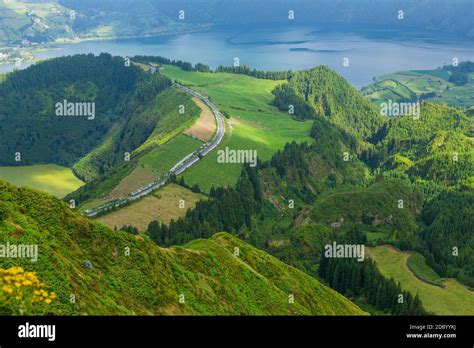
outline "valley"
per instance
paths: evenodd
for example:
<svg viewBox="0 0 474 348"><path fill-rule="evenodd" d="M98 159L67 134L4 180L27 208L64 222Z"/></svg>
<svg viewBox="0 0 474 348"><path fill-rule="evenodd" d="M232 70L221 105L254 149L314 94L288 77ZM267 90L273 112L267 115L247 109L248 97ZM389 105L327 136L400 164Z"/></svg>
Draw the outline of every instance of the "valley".
<svg viewBox="0 0 474 348"><path fill-rule="evenodd" d="M220 345L224 342L324 346L472 345L474 305L474 0L0 0L0 346L57 345Z"/></svg>
<svg viewBox="0 0 474 348"><path fill-rule="evenodd" d="M135 252L147 254L146 276L135 284L149 284L148 297L157 285L157 265L181 265L172 274L181 280L157 310L156 303L146 296L146 305L132 294L139 290L128 283L128 309L123 308L115 285L124 281L106 259L97 256L97 247L76 246L81 250L74 261L76 270L82 262L97 265L99 273L78 283L58 279L41 266L36 272L56 284L74 283L78 291L93 286L108 289L110 304L95 304L90 309L65 307L65 302L56 313L114 313L114 314L226 314L227 313L352 314L419 315L428 313L447 315L471 314L466 308L470 306L472 281L472 130L474 124L468 110L423 100L418 121L409 117L386 117L377 111L377 100L370 101L333 70L324 66L288 73L288 79L280 79L282 73L270 73L259 79L259 72L245 69L213 72L204 66L159 57L139 57L128 68L119 56L74 56L38 64L37 66L8 76L1 85L6 100L16 98L15 81L28 81L30 72L33 75L56 64L65 67L74 62L93 74L95 62L102 64L106 76L124 88L113 91L114 103L100 98L106 91L102 80L77 81L73 73L63 81L52 80L28 101L54 128L58 126L48 115L52 105L46 96L68 94L70 98L90 98L96 101L100 136L91 137L87 124L66 125L75 132L35 138L43 150L56 144L70 144L72 139L83 138L79 148L63 148L50 159L58 163L66 163L85 181L65 193L64 202L74 201L78 209L71 209L57 201L46 215L65 214L71 218L71 233L84 233L76 238L98 238L115 261L122 243L132 244ZM334 298L338 305L317 306L306 301L303 307L288 308L275 302L254 304L253 300L227 308L204 288L226 283L223 279L211 281L196 270L199 263L192 255L214 255L213 268L220 269L220 263L235 256L227 255L221 246L234 250L235 244L252 255L247 264L258 278L272 271L263 270L259 259L279 262L321 286L328 286L350 303L348 307ZM33 227L22 223L24 210L18 210L14 190L4 185L9 203L4 205L2 232L19 239ZM361 243L368 246L371 262L352 263L346 259L327 260L322 253L324 244L337 243ZM218 161L218 151L222 149L255 151L258 156L258 166ZM35 159L46 158L34 144L7 137L0 145L7 149L22 145L22 158L36 167ZM100 269L114 274L110 282L98 282ZM399 307L391 299L401 292L408 300ZM27 114L26 109L16 108L20 116L43 125ZM459 259L449 256L449 248L460 246ZM180 308L179 298L191 298L192 306ZM281 286L288 290L288 283L270 286L281 298ZM19 192L34 201L35 193L21 188ZM154 74L143 62L166 61L157 63ZM26 139L34 131L27 125L22 130ZM452 216L458 216L457 225L448 229ZM261 286L251 280L249 294ZM189 269L178 258L196 263ZM449 245L438 242L449 234ZM86 301L97 301L95 291ZM165 280L170 269L160 271ZM233 269L233 261L221 267ZM298 278L300 287L309 281ZM202 287L190 286L197 281Z"/></svg>

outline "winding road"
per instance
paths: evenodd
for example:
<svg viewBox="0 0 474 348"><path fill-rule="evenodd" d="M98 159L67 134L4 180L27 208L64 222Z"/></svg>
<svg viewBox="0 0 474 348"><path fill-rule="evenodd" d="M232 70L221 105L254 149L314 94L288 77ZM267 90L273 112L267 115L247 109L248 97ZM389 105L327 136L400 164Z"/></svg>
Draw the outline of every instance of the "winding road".
<svg viewBox="0 0 474 348"><path fill-rule="evenodd" d="M211 110L216 118L217 130L213 138L210 142L205 144L195 151L189 154L182 159L166 174L160 180L150 183L135 191L125 198L121 198L100 206L91 210L86 210L83 215L92 218L103 212L122 206L148 195L168 182L169 178L173 175L179 175L200 161L200 159L208 154L220 144L225 134L225 126L223 117L221 113L215 105L208 98L193 90L177 83L173 83L173 86L203 101Z"/></svg>

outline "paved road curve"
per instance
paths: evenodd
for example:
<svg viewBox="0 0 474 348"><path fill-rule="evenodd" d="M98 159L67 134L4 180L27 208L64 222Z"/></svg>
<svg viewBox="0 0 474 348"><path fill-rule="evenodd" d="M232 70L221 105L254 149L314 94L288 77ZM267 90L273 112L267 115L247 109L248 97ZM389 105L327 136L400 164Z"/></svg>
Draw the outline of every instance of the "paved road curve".
<svg viewBox="0 0 474 348"><path fill-rule="evenodd" d="M179 175L198 162L201 158L205 156L217 147L221 142L225 134L225 126L223 116L216 106L206 97L191 89L180 84L174 83L173 85L183 91L184 91L201 100L211 109L216 119L217 129L215 136L210 142L205 144L195 151L187 155L181 160L163 177L159 180L148 184L141 188L133 192L125 198L121 198L103 205L91 210L86 210L84 215L88 217L94 217L101 213L124 205L148 195L155 190L166 184L166 183L172 175Z"/></svg>

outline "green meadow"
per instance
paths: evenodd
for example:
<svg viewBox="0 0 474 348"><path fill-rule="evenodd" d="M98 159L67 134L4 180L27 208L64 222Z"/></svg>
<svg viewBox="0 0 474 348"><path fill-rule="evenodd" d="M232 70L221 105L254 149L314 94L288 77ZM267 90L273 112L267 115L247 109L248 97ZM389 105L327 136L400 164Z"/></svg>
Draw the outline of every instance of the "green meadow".
<svg viewBox="0 0 474 348"><path fill-rule="evenodd" d="M414 294L418 293L425 309L439 315L474 315L474 292L454 279L448 279L441 281L437 276L424 262L419 256L415 256L415 260L409 261L412 256L410 252L402 252L390 246L379 246L368 250L369 256L376 261L379 269L384 276L390 278L394 278L396 282L401 282L403 288ZM415 264L416 273L410 269ZM431 282L422 281L422 277ZM432 283L438 283L438 285L430 284Z"/></svg>
<svg viewBox="0 0 474 348"><path fill-rule="evenodd" d="M143 156L139 160L140 164L150 167L161 175L165 174L168 171L183 158L197 150L203 143L186 135L180 134L167 143Z"/></svg>
<svg viewBox="0 0 474 348"><path fill-rule="evenodd" d="M378 107L381 103L388 100L398 101L415 100L424 94L433 93L436 95L425 98L429 101L437 102L459 107L464 108L474 105L474 73L469 74L469 80L467 84L461 86L457 86L453 83L448 81L450 76L448 71L441 69L404 71L381 76L376 78L375 83L362 89L363 93Z"/></svg>
<svg viewBox="0 0 474 348"><path fill-rule="evenodd" d="M269 160L274 153L293 140L299 142L311 142L312 140L309 135L312 123L311 121L296 121L287 114L281 112L271 105L273 98L272 89L285 81L277 81L258 79L244 75L225 73L212 73L190 72L184 71L178 67L166 65L161 72L180 83L187 85L201 93L209 95L211 99L220 110L229 117L226 120L226 135L218 150L227 147L237 150L242 149L257 150L258 160ZM217 163L217 151L213 151L201 161L183 174L187 183L192 184L198 184L202 190L208 191L212 185L217 186L232 186L237 182L241 168L241 164L223 164Z"/></svg>
<svg viewBox="0 0 474 348"><path fill-rule="evenodd" d="M21 166L13 167L0 167L0 178L5 180L17 186L26 186L46 192L55 196L61 198L81 187L84 183L74 175L71 169L52 164L48 164L44 165Z"/></svg>

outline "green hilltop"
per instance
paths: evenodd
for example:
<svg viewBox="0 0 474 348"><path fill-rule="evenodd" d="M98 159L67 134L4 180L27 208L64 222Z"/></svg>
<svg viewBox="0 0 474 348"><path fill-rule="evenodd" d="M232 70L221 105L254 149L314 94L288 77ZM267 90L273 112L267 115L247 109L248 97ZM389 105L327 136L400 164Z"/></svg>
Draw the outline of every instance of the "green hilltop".
<svg viewBox="0 0 474 348"><path fill-rule="evenodd" d="M418 183L423 190L430 195L433 190L438 191L444 187L472 189L473 185L474 160L473 156L474 144L473 140L474 126L472 118L463 110L442 104L436 104L425 102L421 104L419 119L412 116L404 116L392 117L373 138L377 145L365 153L367 161L373 168L381 168L385 175L405 176Z"/></svg>
<svg viewBox="0 0 474 348"><path fill-rule="evenodd" d="M282 110L288 111L289 106L293 104L295 111L295 116L302 119L313 118L317 116L324 117L334 124L351 134L366 139L380 128L386 119L377 111L366 98L365 98L342 77L326 66L319 66L312 69L292 72L288 78L288 83L280 86L273 92L276 97L274 103Z"/></svg>

